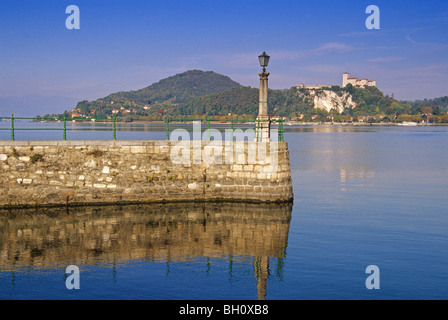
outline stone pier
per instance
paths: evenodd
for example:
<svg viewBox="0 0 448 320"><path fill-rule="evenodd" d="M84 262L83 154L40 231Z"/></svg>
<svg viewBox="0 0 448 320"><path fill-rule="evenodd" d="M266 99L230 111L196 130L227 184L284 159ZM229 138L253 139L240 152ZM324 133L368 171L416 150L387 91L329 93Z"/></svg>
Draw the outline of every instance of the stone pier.
<svg viewBox="0 0 448 320"><path fill-rule="evenodd" d="M177 141L0 141L0 208L12 208L54 206L66 206L195 201L235 201L261 203L280 202L291 202L293 197L287 142L273 142L263 143L244 141L222 144L217 144L213 141L198 141L182 145Z"/></svg>

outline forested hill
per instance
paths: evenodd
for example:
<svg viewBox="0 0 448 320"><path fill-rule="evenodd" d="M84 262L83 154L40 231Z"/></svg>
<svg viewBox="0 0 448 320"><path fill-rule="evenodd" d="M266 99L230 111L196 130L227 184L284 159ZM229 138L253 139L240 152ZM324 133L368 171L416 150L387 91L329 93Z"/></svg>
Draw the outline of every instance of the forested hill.
<svg viewBox="0 0 448 320"><path fill-rule="evenodd" d="M370 116L378 114L391 114L412 112L412 106L401 104L393 98L386 96L376 87L359 88L349 85L345 87L334 86L317 89L301 89L294 87L289 89L268 91L268 111L271 116L279 116L288 118L301 117L311 118L313 115L324 116L331 114L343 114L351 116ZM218 93L211 94L199 97L193 100L180 110L183 114L212 115L245 114L255 117L258 113L258 88L240 86ZM324 102L328 109L321 109L316 101ZM348 104L347 99L353 102Z"/></svg>
<svg viewBox="0 0 448 320"><path fill-rule="evenodd" d="M401 101L399 102L405 105L408 105L417 110L420 111L424 112L425 107L431 107L434 113L434 114L445 113L448 111L447 109L448 105L448 96L444 96L442 97L431 99L427 99L411 101Z"/></svg>
<svg viewBox="0 0 448 320"><path fill-rule="evenodd" d="M81 101L71 110L59 115L45 115L44 119L62 118L66 116L76 118L93 118L100 119L116 117L120 120L130 121L135 120L162 120L167 117L192 116L235 116L255 118L258 113L258 88L243 86L226 76L211 71L191 70L161 80L149 86L139 90L113 93L103 98L92 101ZM376 87L358 88L350 84L345 87L335 86L313 89L293 87L281 90L269 90L268 97L268 111L271 116L277 116L304 121L325 121L329 119L337 121L350 121L355 118L366 117L373 121L394 121L403 118L404 121L448 121L447 109L448 97L444 97L430 100L412 101L398 101L392 97L385 95ZM440 118L431 118L432 114ZM447 118L441 120L440 116ZM398 117L402 115L408 118Z"/></svg>
<svg viewBox="0 0 448 320"><path fill-rule="evenodd" d="M292 119L299 118L305 121L313 119L322 120L332 116L340 115L340 120L362 117L393 120L406 115L413 115L417 117L402 118L409 121L423 121L422 115L427 115L429 120L431 114L436 115L447 114L448 97L417 101L399 101L387 95L376 87L368 86L364 88L354 87L350 84L345 87L333 86L316 89L311 89L292 87L288 89L268 91L268 113L272 116L278 116ZM201 115L212 116L247 115L255 118L258 113L258 88L252 88L248 86L238 86L225 91L210 94L198 97L173 111L175 115Z"/></svg>
<svg viewBox="0 0 448 320"><path fill-rule="evenodd" d="M124 110L141 112L151 110L164 110L164 113L172 111L198 97L209 94L225 91L231 88L241 86L240 84L232 80L228 77L211 71L191 70L183 73L171 76L149 86L135 91L124 91L111 94L103 98L92 101L82 101L78 103L74 110L83 115L87 115L94 112L95 116L99 118L109 116L115 111L119 115L125 114Z"/></svg>

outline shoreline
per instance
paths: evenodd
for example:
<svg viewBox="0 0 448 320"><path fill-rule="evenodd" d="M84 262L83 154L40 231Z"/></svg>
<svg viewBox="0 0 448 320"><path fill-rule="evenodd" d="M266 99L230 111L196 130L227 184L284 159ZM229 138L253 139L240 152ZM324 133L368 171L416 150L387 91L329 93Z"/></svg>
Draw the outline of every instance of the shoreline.
<svg viewBox="0 0 448 320"><path fill-rule="evenodd" d="M283 122L283 126L316 126L320 125L331 126L416 126L420 127L427 126L448 126L448 123L418 123L414 124L398 123L373 123L353 122L349 123L339 122L287 122ZM117 121L116 124L130 124L134 123L139 124L157 124L164 125L167 123L163 121L143 121L121 122ZM112 122L100 121L81 121L71 122L69 123L90 123L107 124ZM170 121L170 124L188 124L193 121ZM238 123L234 123L234 125L243 124L253 124L253 121L239 121ZM231 125L231 122L212 122L212 124L227 125ZM42 123L63 123L63 121L36 121ZM273 122L274 125L279 123ZM206 121L205 119L202 120Z"/></svg>
<svg viewBox="0 0 448 320"><path fill-rule="evenodd" d="M331 126L416 126L420 127L425 126L448 126L448 123L431 123L401 122L382 122L378 123L358 122L306 122L284 121L282 126L316 126L320 125ZM130 124L134 123L141 124L151 124L166 125L166 121L158 121L135 120L130 122L120 121L114 122L117 124ZM78 121L68 120L67 123L88 124L113 124L113 121L94 121L88 120ZM48 120L36 121L21 119L14 119L18 122L21 121L33 123L65 123L61 120L55 121ZM243 124L253 124L255 121L249 121L235 120L234 125ZM211 121L211 124L230 125L231 121ZM193 122L190 120L188 121L170 121L169 124L185 124ZM10 119L2 118L0 122L10 122ZM206 123L207 119L199 119L196 121L202 120ZM273 121L274 126L279 122Z"/></svg>
<svg viewBox="0 0 448 320"><path fill-rule="evenodd" d="M430 126L447 126L448 124L448 123L418 123L414 124L400 123L364 123L360 122L344 123L318 122L320 123L308 122L294 123L286 122L285 121L284 125L293 126L314 126L318 125L333 126L411 126L409 127L415 126L419 127Z"/></svg>

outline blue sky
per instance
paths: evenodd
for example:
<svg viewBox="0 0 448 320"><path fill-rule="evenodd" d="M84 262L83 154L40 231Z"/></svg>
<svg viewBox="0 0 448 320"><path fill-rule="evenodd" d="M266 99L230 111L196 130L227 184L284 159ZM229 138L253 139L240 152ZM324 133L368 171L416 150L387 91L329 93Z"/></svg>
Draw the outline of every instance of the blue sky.
<svg viewBox="0 0 448 320"><path fill-rule="evenodd" d="M258 55L264 50L271 56L269 86L278 89L289 88L298 84L341 84L342 75L345 71L356 77L375 79L380 90L399 99L414 99L433 98L448 95L448 0L416 1L395 0L391 1L364 0L318 1L280 0L276 1L230 0L177 1L109 0L64 1L60 0L0 0L0 114L9 114L12 107L3 101L39 97L42 102L48 97L47 107L61 101L93 100L117 91L140 89L169 76L192 69L211 70L228 76L242 84L258 87ZM65 25L66 7L73 4L80 8L80 30L68 30ZM380 12L380 30L368 30L365 25L367 5L378 5ZM37 113L24 105L24 112L33 115ZM73 106L64 106L62 111Z"/></svg>

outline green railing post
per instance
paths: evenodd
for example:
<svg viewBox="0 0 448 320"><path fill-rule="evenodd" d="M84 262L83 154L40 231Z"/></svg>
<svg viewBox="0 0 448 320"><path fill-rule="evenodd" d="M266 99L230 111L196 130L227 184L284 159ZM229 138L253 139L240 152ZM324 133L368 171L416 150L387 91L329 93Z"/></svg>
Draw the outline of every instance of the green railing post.
<svg viewBox="0 0 448 320"><path fill-rule="evenodd" d="M12 113L11 118L11 140L15 140L14 133L14 117Z"/></svg>
<svg viewBox="0 0 448 320"><path fill-rule="evenodd" d="M64 115L64 122L63 135L63 139L65 142L66 138L66 115Z"/></svg>
<svg viewBox="0 0 448 320"><path fill-rule="evenodd" d="M116 115L114 115L113 120L113 140L116 140Z"/></svg>
<svg viewBox="0 0 448 320"><path fill-rule="evenodd" d="M169 140L169 118L166 118L166 140Z"/></svg>
<svg viewBox="0 0 448 320"><path fill-rule="evenodd" d="M207 119L208 123L208 140L210 140L210 119Z"/></svg>
<svg viewBox="0 0 448 320"><path fill-rule="evenodd" d="M280 119L279 122L279 129L278 133L279 135L278 140L282 142L283 140L284 142L283 129L283 119Z"/></svg>
<svg viewBox="0 0 448 320"><path fill-rule="evenodd" d="M266 130L268 131L268 135L270 138L271 134L271 126L274 121L269 118L268 121L268 126Z"/></svg>

